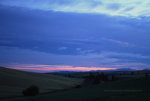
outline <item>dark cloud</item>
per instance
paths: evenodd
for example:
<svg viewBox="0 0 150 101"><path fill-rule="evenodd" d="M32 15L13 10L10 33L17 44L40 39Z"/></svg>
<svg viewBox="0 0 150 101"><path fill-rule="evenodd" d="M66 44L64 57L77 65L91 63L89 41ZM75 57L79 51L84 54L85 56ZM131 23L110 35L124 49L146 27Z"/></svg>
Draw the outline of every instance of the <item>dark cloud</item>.
<svg viewBox="0 0 150 101"><path fill-rule="evenodd" d="M86 66L90 65L90 66L94 65L97 66L104 63L108 64L109 62L113 63L130 62L139 62L148 63L149 59L150 51L149 45L150 41L150 33L148 27L149 24L147 19L145 18L142 20L129 19L122 17L121 18L115 17L109 17L104 15L86 14L66 13L49 11L33 10L24 8L16 7L4 6L0 6L0 21L1 19L0 27L0 35L1 57L4 60L0 63L17 63L15 62L22 63L33 63L50 64L81 65ZM139 54L139 58L137 58L137 54ZM104 54L105 51L108 55ZM115 52L113 54L109 52ZM142 58L146 56L148 58Z"/></svg>

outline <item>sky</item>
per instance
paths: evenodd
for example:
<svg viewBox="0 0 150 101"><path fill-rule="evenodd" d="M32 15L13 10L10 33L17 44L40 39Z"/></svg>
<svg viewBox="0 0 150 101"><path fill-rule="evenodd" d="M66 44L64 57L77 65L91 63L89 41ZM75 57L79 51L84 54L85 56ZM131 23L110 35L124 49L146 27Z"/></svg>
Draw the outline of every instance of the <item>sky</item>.
<svg viewBox="0 0 150 101"><path fill-rule="evenodd" d="M39 72L66 71L80 71L103 70L109 70L122 69L126 68L138 70L146 69L150 69L150 29L149 31L150 23L150 0L0 0L0 66L8 67L10 68L28 71Z"/></svg>

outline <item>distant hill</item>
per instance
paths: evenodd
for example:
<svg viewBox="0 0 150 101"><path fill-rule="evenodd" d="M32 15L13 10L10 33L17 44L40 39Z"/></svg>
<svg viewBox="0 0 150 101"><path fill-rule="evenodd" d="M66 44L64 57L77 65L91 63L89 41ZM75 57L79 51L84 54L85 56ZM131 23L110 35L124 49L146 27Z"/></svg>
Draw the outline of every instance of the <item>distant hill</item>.
<svg viewBox="0 0 150 101"><path fill-rule="evenodd" d="M107 72L118 71L137 71L135 69L129 68L118 68L120 69L110 70L96 70L92 71L94 70L89 71L88 72ZM56 73L61 74L74 73L88 73L86 72L88 71L57 71L56 72L52 72L54 75L55 73L58 74ZM148 70L147 68L146 70Z"/></svg>
<svg viewBox="0 0 150 101"><path fill-rule="evenodd" d="M40 92L48 92L53 91L58 89L62 89L66 88L71 87L78 84L82 81L81 79L69 78L56 75L49 74L35 73L22 71L0 67L0 98L5 97L18 96L22 95L22 91L28 87L32 85L36 85L40 88Z"/></svg>
<svg viewBox="0 0 150 101"><path fill-rule="evenodd" d="M114 70L116 71L137 71L135 69L129 68L121 68L119 69Z"/></svg>

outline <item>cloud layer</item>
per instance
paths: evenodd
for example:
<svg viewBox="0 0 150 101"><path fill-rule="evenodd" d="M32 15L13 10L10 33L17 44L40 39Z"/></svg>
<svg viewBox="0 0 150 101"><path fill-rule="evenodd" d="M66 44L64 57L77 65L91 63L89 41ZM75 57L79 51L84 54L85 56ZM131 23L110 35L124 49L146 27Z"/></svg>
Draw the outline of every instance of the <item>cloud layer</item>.
<svg viewBox="0 0 150 101"><path fill-rule="evenodd" d="M150 65L148 62L140 61L143 60L149 60L150 57L146 56L143 56L139 54L120 53L112 52L102 52L99 54L89 53L91 54L69 55L63 55L55 54L40 52L35 51L31 50L22 49L13 47L8 47L4 46L6 47L0 47L0 52L1 54L0 61L1 59L0 64L7 67L15 69L31 71L40 72L62 71L82 71L101 70L113 70L121 68L130 68L139 70L142 69L148 69Z"/></svg>
<svg viewBox="0 0 150 101"><path fill-rule="evenodd" d="M0 21L1 19L0 28L0 65L5 66L9 65L9 67L14 66L14 64L20 64L16 67L19 69L19 66L26 64L26 65L43 66L48 65L49 69L56 66L69 66L70 70L76 67L88 68L92 67L97 68L129 68L144 69L149 68L150 64L150 51L149 42L150 44L149 18L143 17L140 19L133 19L126 17L107 16L102 14L102 11L95 14L88 9L91 12L86 12L88 7L92 8L107 5L117 1L112 0L107 1L91 0L73 0L75 1L69 0L29 0L28 2L25 0L7 0L0 0ZM118 2L119 4L114 4L106 8L114 12L122 8L123 2ZM149 1L141 1L146 4ZM84 7L85 12L82 13L83 9L81 8ZM58 7L63 8L57 11ZM75 9L77 8L81 9L78 11ZM65 11L63 7L67 8ZM38 69L42 68L44 67L40 67Z"/></svg>
<svg viewBox="0 0 150 101"><path fill-rule="evenodd" d="M148 0L41 0L20 0L1 0L0 3L4 5L15 6L24 7L32 9L37 9L49 11L51 10L52 11L66 12L81 13L88 13L101 14L105 14L111 16L118 16L135 17L139 17L144 16L149 17L150 15L150 1Z"/></svg>

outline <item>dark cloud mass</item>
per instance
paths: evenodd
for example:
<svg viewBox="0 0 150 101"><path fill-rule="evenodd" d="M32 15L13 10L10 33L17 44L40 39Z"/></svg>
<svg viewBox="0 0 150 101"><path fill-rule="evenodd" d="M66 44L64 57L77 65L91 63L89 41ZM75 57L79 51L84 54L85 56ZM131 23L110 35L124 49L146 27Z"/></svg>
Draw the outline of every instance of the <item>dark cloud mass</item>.
<svg viewBox="0 0 150 101"><path fill-rule="evenodd" d="M103 64L108 65L121 64L132 63L138 63L145 64L140 67L144 68L148 68L150 59L150 53L149 42L150 44L149 18L145 17L138 19L130 18L126 17L112 16L108 16L101 14L96 14L68 13L62 12L46 11L21 7L1 5L0 6L0 53L1 57L0 58L0 65L10 65L14 63L35 64L63 65L82 66L95 66L99 67ZM110 9L119 9L120 5L114 4L109 6ZM66 4L65 0L64 0L59 3L62 4ZM116 68L121 68L120 66Z"/></svg>

